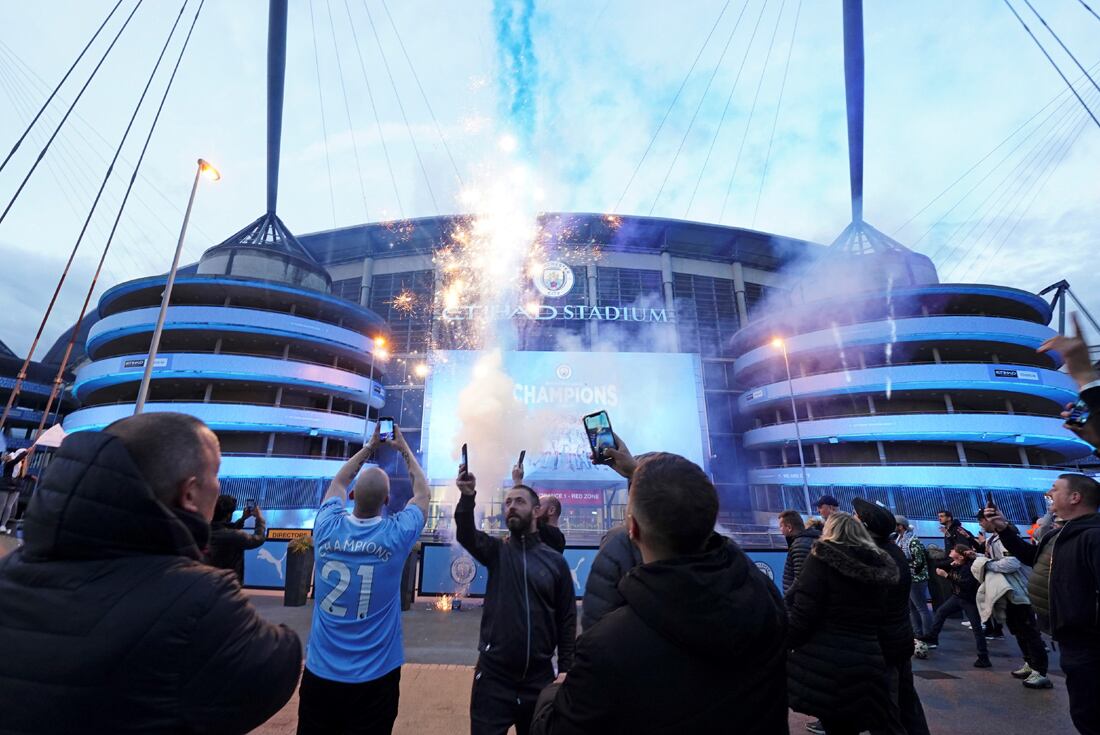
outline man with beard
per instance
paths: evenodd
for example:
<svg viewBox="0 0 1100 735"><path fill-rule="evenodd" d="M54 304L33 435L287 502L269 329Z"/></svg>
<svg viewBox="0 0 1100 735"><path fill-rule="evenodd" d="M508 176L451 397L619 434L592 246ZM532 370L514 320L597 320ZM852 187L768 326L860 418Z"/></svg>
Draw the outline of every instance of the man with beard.
<svg viewBox="0 0 1100 735"><path fill-rule="evenodd" d="M461 466L457 482L461 496L455 510L456 534L459 543L489 571L479 638L479 656L474 676L470 709L472 735L504 735L513 724L518 735L527 734L539 691L555 680L552 658L556 648L561 680L572 664L576 626L576 606L572 576L563 556L540 541L537 526L538 495L524 484L508 489L504 499L504 516L510 534L502 540L475 529L474 517L476 478Z"/></svg>

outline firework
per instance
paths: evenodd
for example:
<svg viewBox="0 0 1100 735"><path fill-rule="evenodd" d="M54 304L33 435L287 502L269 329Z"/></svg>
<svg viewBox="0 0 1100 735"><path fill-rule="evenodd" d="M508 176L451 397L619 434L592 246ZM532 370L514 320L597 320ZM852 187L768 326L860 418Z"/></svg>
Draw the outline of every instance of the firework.
<svg viewBox="0 0 1100 735"><path fill-rule="evenodd" d="M406 316L411 316L415 311L417 304L417 299L416 294L407 288L403 288L389 303L392 308L400 314Z"/></svg>

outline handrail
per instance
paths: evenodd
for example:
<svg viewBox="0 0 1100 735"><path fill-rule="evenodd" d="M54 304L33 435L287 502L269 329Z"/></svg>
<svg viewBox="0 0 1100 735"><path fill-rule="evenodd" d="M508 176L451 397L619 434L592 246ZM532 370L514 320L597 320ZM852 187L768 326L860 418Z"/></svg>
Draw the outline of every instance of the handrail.
<svg viewBox="0 0 1100 735"><path fill-rule="evenodd" d="M354 328L348 327L307 314L259 307L240 305L231 303L227 306L223 303L185 303L173 302L169 308L198 308L235 309L275 314L283 316L299 317L331 326L347 329L351 331L359 331ZM157 310L157 303L114 312L105 317L101 321L126 314L145 309Z"/></svg>
<svg viewBox="0 0 1100 735"><path fill-rule="evenodd" d="M352 333L361 335L366 342L373 345L370 335L362 332L357 328L323 320L312 316L296 313L229 304L231 305L181 304L176 303L169 307L170 309L185 308L228 309L279 315L285 317L299 318ZM107 328L98 326L107 323L109 319L117 318L142 310L156 311L157 306L143 306L132 309L116 312L99 320L91 329L95 330L98 328L108 334Z"/></svg>
<svg viewBox="0 0 1100 735"><path fill-rule="evenodd" d="M941 360L937 362L933 360L922 361L895 362L888 364L871 364L825 369L804 373L792 374L792 380L826 374L841 373L847 372L852 373L868 370L885 368L921 365L970 365L996 367L1004 365L1012 369L1017 366L1058 373L1062 372L1048 365L1044 366L1034 365L1021 362L994 363L971 360ZM750 375L761 367L768 365L770 361L764 361L755 366L747 368L745 373ZM772 382L763 385L781 384L786 382L785 375ZM763 386L754 383L752 387L745 388L744 393ZM744 374L737 376L738 382L743 383Z"/></svg>
<svg viewBox="0 0 1100 735"><path fill-rule="evenodd" d="M868 324L910 321L919 319L944 318L973 319L977 318L1010 320L1023 322L1032 325L1050 327L1046 324L1001 314L980 313L927 313L905 314L898 316L891 317L887 315L878 316L872 315L862 316L850 321L822 326L790 336L793 338L804 335L824 331L833 327L840 329L847 327ZM756 324L750 324L746 329L758 329L765 332L758 344L747 345L742 355L767 346L773 335L769 333L775 330L768 330ZM771 321L780 321L784 318L781 313L764 318L761 323L765 324Z"/></svg>
<svg viewBox="0 0 1100 735"><path fill-rule="evenodd" d="M221 350L216 352L212 350L200 349L177 350L161 350L158 354L162 357L173 355L185 355L189 354L206 355L228 355L233 356L263 358L281 362L289 362L305 364L328 368L370 378L369 371L369 364L365 370L361 372L342 366L335 366L328 362L324 362L291 356L285 358L275 355ZM100 357L88 364L93 364L127 356L128 355L114 355L107 357ZM377 368L385 366L379 363L376 367L375 372L383 372ZM137 357L141 358L144 353L132 353ZM365 362L370 363L368 358L364 358Z"/></svg>
<svg viewBox="0 0 1100 735"><path fill-rule="evenodd" d="M826 469L837 467L886 467L890 468L909 467L954 467L964 469L970 467L992 467L1026 469L1049 469L1053 470L1062 469L1073 464L1069 462L1055 465L1032 463L1026 465L1015 463L990 463L968 462L964 465L957 462L942 462L917 460L892 462L887 464L877 463L859 463L831 462L818 465L810 463L806 464L807 470ZM749 469L798 469L798 464L790 465L756 465Z"/></svg>
<svg viewBox="0 0 1100 735"><path fill-rule="evenodd" d="M818 415L797 419L801 423L807 423L820 420L841 419L847 418L862 419L884 417L917 416L923 415L942 416L987 415L1012 416L1027 416L1059 419L1058 413L1041 413L1018 411L1010 413L1004 410L996 411L958 410L952 412L940 411L883 412L858 414L836 414ZM744 431L749 431L776 426L794 425L794 420L786 420L776 422L766 423L748 428Z"/></svg>
<svg viewBox="0 0 1100 735"><path fill-rule="evenodd" d="M330 414L337 414L366 420L366 416L360 417L357 413L304 406L249 403L238 401L206 401L199 399L158 399L149 401L149 405L162 404L187 403L207 405L235 405L245 407L254 407L302 410ZM115 400L117 401L83 405L77 410L93 409L107 406L128 405L133 405L134 400Z"/></svg>

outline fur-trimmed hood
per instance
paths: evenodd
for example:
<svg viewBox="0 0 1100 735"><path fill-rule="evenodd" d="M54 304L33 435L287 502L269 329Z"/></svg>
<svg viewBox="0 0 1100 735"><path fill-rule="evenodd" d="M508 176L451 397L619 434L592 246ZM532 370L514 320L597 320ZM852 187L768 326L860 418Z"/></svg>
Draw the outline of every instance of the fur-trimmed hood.
<svg viewBox="0 0 1100 735"><path fill-rule="evenodd" d="M899 581L900 575L897 565L886 552L879 549L841 545L831 541L819 541L812 547L811 554L844 576L863 583L881 585L894 585Z"/></svg>

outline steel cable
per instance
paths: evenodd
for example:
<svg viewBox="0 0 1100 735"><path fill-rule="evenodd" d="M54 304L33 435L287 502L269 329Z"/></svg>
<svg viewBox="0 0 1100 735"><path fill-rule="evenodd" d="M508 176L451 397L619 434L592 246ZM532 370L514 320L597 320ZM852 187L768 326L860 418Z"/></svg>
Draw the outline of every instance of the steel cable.
<svg viewBox="0 0 1100 735"><path fill-rule="evenodd" d="M62 128L78 102L98 72L140 6L144 0L138 0L123 24L72 102L55 130L39 153L31 167L21 182L12 198L0 215L0 223L2 223L21 194L39 164L43 160L53 141Z"/></svg>
<svg viewBox="0 0 1100 735"><path fill-rule="evenodd" d="M85 54L121 5L122 0L118 0L69 68L50 94L11 149L0 165L0 173L4 169L34 126L45 111Z"/></svg>

